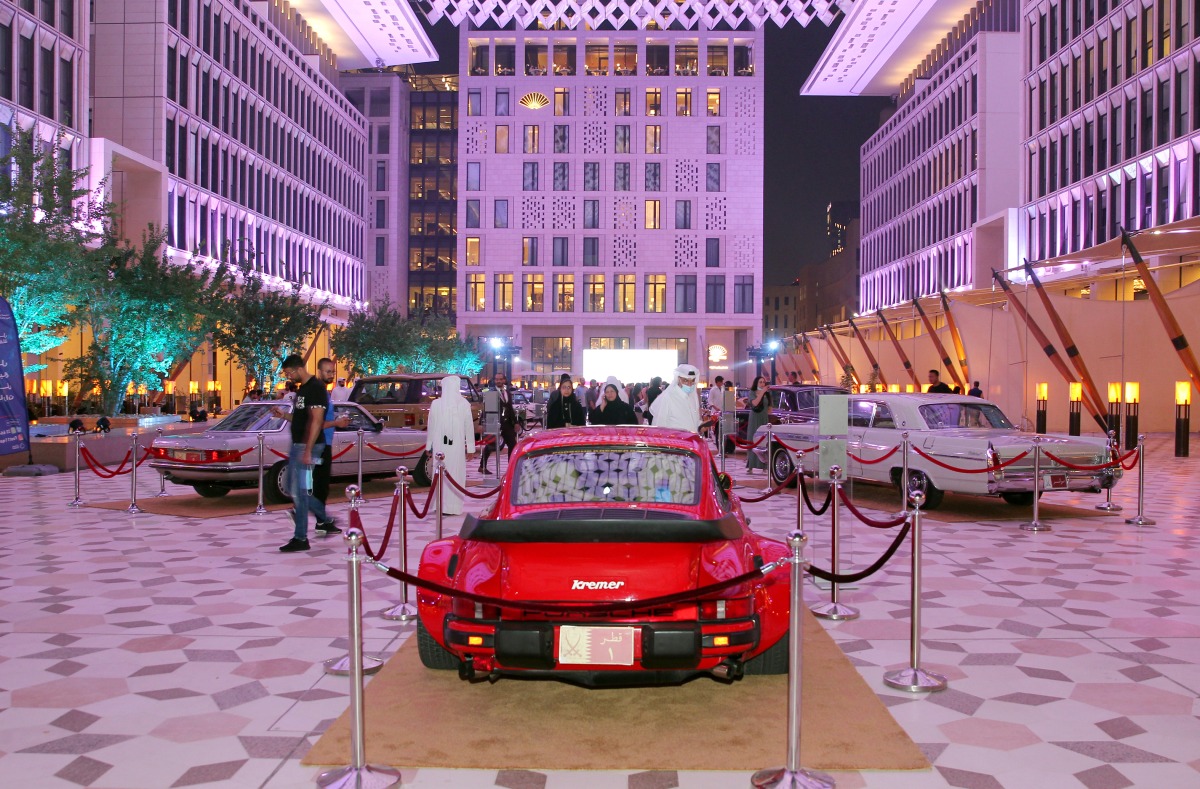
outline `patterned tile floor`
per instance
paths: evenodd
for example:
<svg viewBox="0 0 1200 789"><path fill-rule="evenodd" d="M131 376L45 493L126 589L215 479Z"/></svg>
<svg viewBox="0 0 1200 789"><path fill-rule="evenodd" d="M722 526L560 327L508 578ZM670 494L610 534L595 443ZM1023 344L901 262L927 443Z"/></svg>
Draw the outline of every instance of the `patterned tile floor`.
<svg viewBox="0 0 1200 789"><path fill-rule="evenodd" d="M0 479L0 506L12 514L0 527L0 785L16 787L310 787L317 772L298 761L328 724L346 708L347 681L323 674L320 662L345 651L345 579L341 540L316 540L310 554L280 555L276 549L291 533L285 513L222 520L129 514L96 508L70 509L71 476ZM1151 438L1147 511L1158 525L1138 528L1123 521L1136 507L1136 479L1123 480L1113 497L1125 512L1055 519L1050 533L1022 533L1013 519L955 524L926 519L923 664L950 677L950 689L922 697L887 689L880 677L907 662L908 554L903 548L882 572L843 593L843 600L861 608L861 619L826 626L934 765L932 773L836 773L838 786L889 789L1058 787L1181 789L1200 786L1200 538L1194 493L1200 461L1172 458L1170 437ZM749 785L747 773L631 772L575 772L406 770L405 785L433 787L696 789ZM879 554L889 535L854 523L845 516L844 565L865 566ZM785 496L746 506L757 530L779 537L794 526L795 498ZM365 623L367 652L391 655L413 629L372 616ZM376 612L393 601L395 583L368 570L364 593L366 611ZM86 501L119 500L128 488L87 476L82 482ZM825 518L809 522L816 564L828 564L828 526ZM411 560L432 533L432 519L412 524ZM368 526L385 520L387 501L379 498L363 506ZM1057 493L1046 499L1091 508L1096 496ZM157 490L156 480L143 478L143 496ZM810 602L826 594L810 586ZM997 515L1013 513L997 502Z"/></svg>

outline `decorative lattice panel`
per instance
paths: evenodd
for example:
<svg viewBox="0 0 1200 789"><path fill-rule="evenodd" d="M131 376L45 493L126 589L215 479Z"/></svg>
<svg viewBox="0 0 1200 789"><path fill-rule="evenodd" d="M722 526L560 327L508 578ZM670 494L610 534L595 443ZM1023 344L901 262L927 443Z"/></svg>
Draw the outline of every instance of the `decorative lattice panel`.
<svg viewBox="0 0 1200 789"><path fill-rule="evenodd" d="M545 220L545 201L543 197L537 196L527 196L522 198L522 202L521 225L522 229L543 229Z"/></svg>
<svg viewBox="0 0 1200 789"><path fill-rule="evenodd" d="M608 92L603 86L588 86L584 88L583 97L583 115L601 117L606 114L606 108Z"/></svg>
<svg viewBox="0 0 1200 789"><path fill-rule="evenodd" d="M637 267L637 246L636 237L632 235L618 235L613 238L612 251L613 266L626 268Z"/></svg>
<svg viewBox="0 0 1200 789"><path fill-rule="evenodd" d="M700 244L697 236L676 236L674 240L674 268L697 268Z"/></svg>
<svg viewBox="0 0 1200 789"><path fill-rule="evenodd" d="M608 132L607 125L602 122L588 122L584 124L583 141L583 150L584 154L600 155L606 153L608 141Z"/></svg>
<svg viewBox="0 0 1200 789"><path fill-rule="evenodd" d="M742 269L751 269L755 267L754 263L756 256L755 252L756 240L754 236L746 235L735 235L732 240L731 268Z"/></svg>
<svg viewBox="0 0 1200 789"><path fill-rule="evenodd" d="M727 229L728 204L728 199L724 197L708 199L705 204L705 229L711 231L723 231Z"/></svg>
<svg viewBox="0 0 1200 789"><path fill-rule="evenodd" d="M757 151L757 125L749 123L738 123L733 125L733 154L740 156L755 156Z"/></svg>
<svg viewBox="0 0 1200 789"><path fill-rule="evenodd" d="M732 89L732 116L742 118L757 118L758 103L756 99L757 92L754 88L739 86Z"/></svg>
<svg viewBox="0 0 1200 789"><path fill-rule="evenodd" d="M849 8L848 0L682 0L642 0L638 3L598 0L421 0L414 3L433 24L445 17L458 26L469 20L475 26L494 24L502 27L514 21L521 28L530 28L535 25L550 29L560 24L568 28L587 26L594 29L606 24L618 29L716 29L720 28L737 29L747 24L757 29L771 23L781 27L794 22L806 27L813 19L831 25L839 13L839 2ZM383 0L377 13L382 17L407 16L406 11L388 7L400 4L400 0Z"/></svg>
<svg viewBox="0 0 1200 789"><path fill-rule="evenodd" d="M699 161L692 159L681 159L674 162L674 189L678 192L695 192L700 190L699 169Z"/></svg>
<svg viewBox="0 0 1200 789"><path fill-rule="evenodd" d="M467 125L464 131L465 137L465 153L468 155L480 155L488 152L488 130L486 124L475 122Z"/></svg>
<svg viewBox="0 0 1200 789"><path fill-rule="evenodd" d="M614 200L613 213L613 230L636 230L638 227L638 207L635 200L628 198Z"/></svg>
<svg viewBox="0 0 1200 789"><path fill-rule="evenodd" d="M553 207L551 220L553 229L574 229L576 222L576 202L573 198L565 197L555 197L553 200Z"/></svg>

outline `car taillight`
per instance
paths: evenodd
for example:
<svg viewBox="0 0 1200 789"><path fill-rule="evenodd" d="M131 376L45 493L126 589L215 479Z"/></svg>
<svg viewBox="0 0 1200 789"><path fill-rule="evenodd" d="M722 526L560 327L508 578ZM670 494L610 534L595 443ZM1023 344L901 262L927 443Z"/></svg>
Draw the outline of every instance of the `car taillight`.
<svg viewBox="0 0 1200 789"><path fill-rule="evenodd" d="M500 619L500 608L484 605L460 598L455 598L452 603L451 609L454 616L465 619L488 620Z"/></svg>
<svg viewBox="0 0 1200 789"><path fill-rule="evenodd" d="M155 459L165 459L169 457L168 450L160 447L152 447L150 451L150 456Z"/></svg>
<svg viewBox="0 0 1200 789"><path fill-rule="evenodd" d="M241 458L241 454L236 450L216 450L209 452L210 458L213 462L236 462Z"/></svg>
<svg viewBox="0 0 1200 789"><path fill-rule="evenodd" d="M990 444L986 451L986 456L987 464L995 479L1002 479L1004 474L1002 462L999 455Z"/></svg>
<svg viewBox="0 0 1200 789"><path fill-rule="evenodd" d="M405 413L405 427L416 427L416 415L411 413Z"/></svg>
<svg viewBox="0 0 1200 789"><path fill-rule="evenodd" d="M739 619L748 617L753 614L753 598L743 598L712 600L700 601L699 606L699 619L706 620Z"/></svg>

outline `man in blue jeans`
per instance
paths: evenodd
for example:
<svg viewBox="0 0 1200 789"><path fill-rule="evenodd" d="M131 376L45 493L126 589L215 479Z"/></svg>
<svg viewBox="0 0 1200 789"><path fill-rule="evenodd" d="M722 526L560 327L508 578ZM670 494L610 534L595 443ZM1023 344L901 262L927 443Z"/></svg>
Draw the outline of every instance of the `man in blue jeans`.
<svg viewBox="0 0 1200 789"><path fill-rule="evenodd" d="M298 385L290 424L291 440L288 461L288 487L294 506L294 534L291 540L280 548L281 552L309 551L308 530L308 518L310 510L316 516L318 531L324 523L333 526L322 502L311 494L313 459L320 460L324 450L323 433L325 414L328 409L328 397L325 385L305 369L303 358L297 354L291 354L281 364L286 379Z"/></svg>

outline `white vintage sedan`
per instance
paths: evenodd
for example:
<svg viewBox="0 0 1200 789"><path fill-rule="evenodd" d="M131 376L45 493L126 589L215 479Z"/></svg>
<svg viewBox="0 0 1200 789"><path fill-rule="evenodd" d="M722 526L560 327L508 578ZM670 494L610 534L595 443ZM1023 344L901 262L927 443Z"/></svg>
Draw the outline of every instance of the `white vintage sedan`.
<svg viewBox="0 0 1200 789"><path fill-rule="evenodd" d="M289 422L270 413L275 406L289 411L292 404L279 401L244 402L214 425L200 433L158 437L152 444L150 466L162 472L169 482L191 486L202 496L212 498L226 495L232 488L257 488L258 474L257 434L264 433L264 500L269 503L287 503L286 460L291 441ZM358 470L357 430L363 428L363 476L391 475L400 464L415 470L427 439L425 430L386 427L356 403L334 402L333 417L348 417L349 426L335 429L331 478L355 478Z"/></svg>
<svg viewBox="0 0 1200 789"><path fill-rule="evenodd" d="M909 488L925 492L927 509L939 506L946 492L999 496L1012 505L1032 504L1034 490L1074 490L1098 492L1113 486L1122 473L1120 468L1084 469L1067 466L1100 466L1111 461L1105 439L1048 434L1041 437L1041 485L1034 485L1033 433L1019 431L993 402L960 395L879 393L850 395L846 478L900 486L903 458L899 449L904 431L909 433ZM799 450L804 453L803 467L806 474L816 474L820 439L818 423L773 426L773 434L783 443L772 443L769 465L775 484L785 481L795 467ZM766 434L765 426L756 433L755 440ZM766 453L765 442L758 451Z"/></svg>

